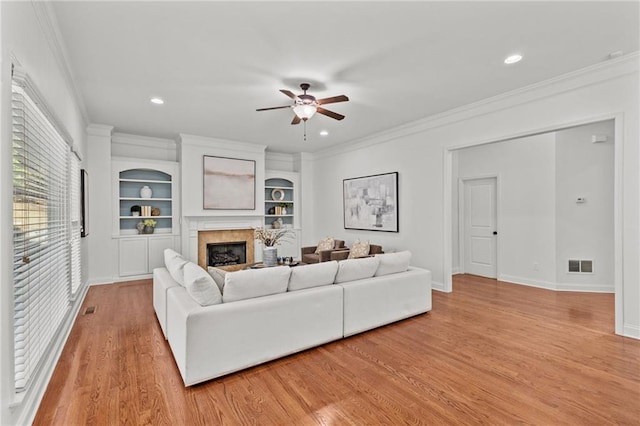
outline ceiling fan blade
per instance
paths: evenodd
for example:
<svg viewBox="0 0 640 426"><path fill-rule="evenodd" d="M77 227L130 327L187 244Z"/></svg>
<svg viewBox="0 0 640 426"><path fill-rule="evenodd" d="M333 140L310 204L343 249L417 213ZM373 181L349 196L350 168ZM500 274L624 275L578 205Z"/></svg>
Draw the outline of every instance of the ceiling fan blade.
<svg viewBox="0 0 640 426"><path fill-rule="evenodd" d="M323 108L322 107L318 107L317 109L317 113L330 117L337 120L341 120L345 118L345 116Z"/></svg>
<svg viewBox="0 0 640 426"><path fill-rule="evenodd" d="M294 117L291 123L293 125L299 124L301 120L297 115L294 115Z"/></svg>
<svg viewBox="0 0 640 426"><path fill-rule="evenodd" d="M289 90L281 89L280 91L284 94L291 98L292 99L297 99L297 96Z"/></svg>
<svg viewBox="0 0 640 426"><path fill-rule="evenodd" d="M262 111L278 109L291 108L291 106L289 105L285 106L272 107L256 109L256 111Z"/></svg>
<svg viewBox="0 0 640 426"><path fill-rule="evenodd" d="M334 103L349 101L348 97L344 95L340 95L338 96L330 97L317 100L317 103L320 105Z"/></svg>

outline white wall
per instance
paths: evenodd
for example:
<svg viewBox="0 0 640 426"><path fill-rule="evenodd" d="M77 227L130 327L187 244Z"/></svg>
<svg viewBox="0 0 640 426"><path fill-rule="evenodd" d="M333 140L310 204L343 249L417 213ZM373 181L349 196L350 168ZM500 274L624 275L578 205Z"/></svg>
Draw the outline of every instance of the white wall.
<svg viewBox="0 0 640 426"><path fill-rule="evenodd" d="M548 133L519 139L467 148L456 152L458 163L458 176L454 175L453 188L458 184L458 178L463 179L493 175L498 176L498 201L497 212L499 220L498 225L498 279L505 281L528 284L548 288L555 288L556 272L555 247L556 243L555 204L555 133ZM458 216L454 210L452 224L457 228ZM459 246L452 240L454 249Z"/></svg>
<svg viewBox="0 0 640 426"><path fill-rule="evenodd" d="M83 159L81 167L86 168L86 156L87 152L84 115L81 106L76 100L74 89L66 69L59 46L55 42L55 22L48 13L48 5L43 2L0 2L0 21L2 48L1 58L2 70L0 75L2 88L1 113L2 144L0 150L0 171L2 188L0 206L0 227L4 230L0 239L0 280L3 284L0 289L0 424L7 425L30 423L54 366L61 343L53 352L49 363L45 365L30 390L16 397L14 393L13 350L13 324L12 311L13 299L12 278L12 233L6 231L12 229L11 150L10 100L11 96L11 57L15 58L27 73L42 96L49 110L55 114L58 122L71 137ZM72 309L74 313L83 298L79 298ZM86 242L82 241L83 253L86 253Z"/></svg>
<svg viewBox="0 0 640 426"><path fill-rule="evenodd" d="M614 288L614 210L614 124L611 120L559 131L556 135L556 221L557 225L556 246L557 257L556 280L560 288L612 292ZM568 259L593 259L594 274L582 274L568 273ZM600 135L608 137L608 142L600 143L592 143L592 135ZM586 203L576 203L577 196L586 198Z"/></svg>
<svg viewBox="0 0 640 426"><path fill-rule="evenodd" d="M87 127L88 143L89 215L89 234L86 238L89 247L88 268L89 284L101 284L113 282L114 272L117 268L114 255L115 249L111 233L113 217L112 201L107 194L111 194L111 136L113 127L93 124Z"/></svg>
<svg viewBox="0 0 640 426"><path fill-rule="evenodd" d="M638 244L640 237L639 183L640 153L638 146L639 135L638 82L638 54L633 54L576 73L475 104L351 144L317 153L314 168L314 202L316 206L314 233L309 240L316 240L325 235L341 237L350 242L359 237L381 244L387 249L410 249L414 254L413 263L433 271L434 287L447 288L450 284L451 260L451 193L450 189L451 159L449 150L494 141L500 141L616 117L617 157L622 166L617 168L620 211L617 231L620 259L617 263L620 270L616 283L616 332L640 338L640 267L637 260L640 256ZM399 171L400 230L398 234L344 230L342 215L342 179L391 171Z"/></svg>

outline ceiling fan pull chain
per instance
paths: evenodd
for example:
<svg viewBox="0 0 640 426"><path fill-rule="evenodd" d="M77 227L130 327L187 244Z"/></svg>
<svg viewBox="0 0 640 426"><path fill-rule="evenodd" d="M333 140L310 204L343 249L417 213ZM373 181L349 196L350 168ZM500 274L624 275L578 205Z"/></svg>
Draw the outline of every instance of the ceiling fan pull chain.
<svg viewBox="0 0 640 426"><path fill-rule="evenodd" d="M308 140L306 138L306 120L304 120L304 125L303 123L304 129L304 141Z"/></svg>

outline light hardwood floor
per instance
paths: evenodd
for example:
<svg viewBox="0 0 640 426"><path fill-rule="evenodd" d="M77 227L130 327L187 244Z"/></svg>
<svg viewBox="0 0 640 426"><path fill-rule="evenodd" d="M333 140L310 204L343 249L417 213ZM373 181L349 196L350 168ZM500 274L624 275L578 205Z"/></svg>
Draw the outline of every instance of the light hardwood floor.
<svg viewBox="0 0 640 426"><path fill-rule="evenodd" d="M434 291L432 312L185 389L153 312L151 281L145 280L90 288L81 313L89 306L96 306L95 314L78 316L33 424L78 425L138 424L167 425L231 424L290 425L504 424L573 425L640 424L640 341L613 335L613 295L554 292L465 275L454 277L454 293L446 294Z"/></svg>

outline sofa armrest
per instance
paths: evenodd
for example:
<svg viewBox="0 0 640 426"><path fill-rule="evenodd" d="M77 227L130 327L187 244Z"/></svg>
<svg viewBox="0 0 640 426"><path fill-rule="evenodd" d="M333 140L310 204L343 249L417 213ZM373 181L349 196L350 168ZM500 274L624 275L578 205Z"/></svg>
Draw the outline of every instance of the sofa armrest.
<svg viewBox="0 0 640 426"><path fill-rule="evenodd" d="M326 262L331 260L331 253L335 251L333 250L324 250L326 251L321 251L319 252L319 256L320 262Z"/></svg>
<svg viewBox="0 0 640 426"><path fill-rule="evenodd" d="M330 255L330 260L337 260L335 261L343 260L347 259L351 250L347 249L345 250L334 250Z"/></svg>
<svg viewBox="0 0 640 426"><path fill-rule="evenodd" d="M317 247L318 246L310 246L306 247L301 247L301 253L302 255L307 254L314 254Z"/></svg>

